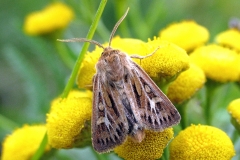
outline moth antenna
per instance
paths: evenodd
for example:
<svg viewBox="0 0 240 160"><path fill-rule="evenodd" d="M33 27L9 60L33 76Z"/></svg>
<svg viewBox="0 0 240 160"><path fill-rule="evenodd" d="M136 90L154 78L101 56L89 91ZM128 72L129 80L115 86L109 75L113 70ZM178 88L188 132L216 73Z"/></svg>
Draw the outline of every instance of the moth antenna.
<svg viewBox="0 0 240 160"><path fill-rule="evenodd" d="M88 42L96 45L104 49L106 48L101 44L98 42L94 40L89 40L85 38L72 38L70 39L57 39L57 41L66 42Z"/></svg>
<svg viewBox="0 0 240 160"><path fill-rule="evenodd" d="M117 23L115 25L111 33L109 40L109 48L111 46L111 42L114 35L118 27L124 19L128 13L129 9L129 7L127 10Z"/></svg>

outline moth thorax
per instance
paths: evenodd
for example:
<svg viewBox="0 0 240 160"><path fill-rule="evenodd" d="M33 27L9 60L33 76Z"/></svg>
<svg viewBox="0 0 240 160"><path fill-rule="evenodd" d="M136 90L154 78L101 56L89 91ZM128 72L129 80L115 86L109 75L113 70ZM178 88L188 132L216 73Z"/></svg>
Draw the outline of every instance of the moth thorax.
<svg viewBox="0 0 240 160"><path fill-rule="evenodd" d="M117 51L118 50L112 50L103 60L105 65L103 66L105 66L104 70L106 71L106 78L109 80L114 81L118 81L122 79L123 79L124 75L124 65L122 63L121 58Z"/></svg>

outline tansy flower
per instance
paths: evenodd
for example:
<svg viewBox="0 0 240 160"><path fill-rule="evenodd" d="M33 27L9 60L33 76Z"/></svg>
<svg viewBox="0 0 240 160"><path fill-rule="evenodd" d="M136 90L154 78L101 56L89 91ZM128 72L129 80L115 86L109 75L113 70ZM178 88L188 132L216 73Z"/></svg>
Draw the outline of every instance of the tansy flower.
<svg viewBox="0 0 240 160"><path fill-rule="evenodd" d="M206 42L207 42L209 38L209 34L208 30L204 27L200 25L193 21L181 21L183 22L175 23L160 31L159 36L162 40L166 40L176 44L177 45L181 47L187 51L190 51L197 47L202 45Z"/></svg>
<svg viewBox="0 0 240 160"><path fill-rule="evenodd" d="M205 160L230 160L235 154L234 146L233 145L230 139L225 132L215 127L203 125L191 125L191 126L180 132L174 139L171 143L170 146L170 160L194 160L198 159Z"/></svg>
<svg viewBox="0 0 240 160"><path fill-rule="evenodd" d="M190 55L191 60L200 67L204 71L207 78L220 82L236 81L239 80L240 73L240 69L239 65L240 63L240 55L236 53L236 52L226 48L217 45L211 44L213 45L204 46L197 49L191 54Z"/></svg>
<svg viewBox="0 0 240 160"><path fill-rule="evenodd" d="M35 125L31 126L27 125L22 126L24 127L15 130L12 134L7 136L4 141L3 144L2 155L1 159L4 160L29 160L34 154L38 148L41 143L44 136L46 132L46 126L44 125ZM49 151L51 147L47 146L44 151Z"/></svg>
<svg viewBox="0 0 240 160"><path fill-rule="evenodd" d="M172 82L169 86L167 95L170 100L175 103L180 103L188 99L194 95L204 84L206 80L205 75L201 68L192 63L191 63L189 69L183 72L178 76L176 80Z"/></svg>
<svg viewBox="0 0 240 160"><path fill-rule="evenodd" d="M145 54L146 55L150 53L155 49L159 47L159 49L153 55L142 60L141 61L140 65L149 75L153 80L157 81L160 79L166 79L171 78L177 75L183 71L189 68L189 57L186 52L186 51L174 44L166 41L163 41L158 38L154 38L151 42L151 40L147 43L149 48Z"/></svg>
<svg viewBox="0 0 240 160"><path fill-rule="evenodd" d="M34 12L28 15L25 20L24 25L24 32L30 35L37 35L49 33L55 30L65 28L73 18L74 14L72 10L69 7L62 3L58 2L56 3L54 3L48 6L44 9L42 11Z"/></svg>
<svg viewBox="0 0 240 160"><path fill-rule="evenodd" d="M82 130L85 126L85 122L91 119L92 107L91 108L92 102L92 92L88 91L72 91L67 98L62 99L60 98L56 99L52 102L50 114L47 114L47 128L48 140L50 145L55 148L72 148L72 147L81 145L87 141L90 142L90 132L88 135L88 139L84 139L81 134Z"/></svg>
<svg viewBox="0 0 240 160"><path fill-rule="evenodd" d="M166 147L169 142L173 137L173 129L171 128L167 128L169 129L166 129L162 132L156 132L148 130L145 131L146 135L143 141L140 143L134 142L129 136L127 139L123 144L115 148L114 151L116 153L121 157L127 160L144 160L144 159L148 160L152 160L160 158L162 156L164 148Z"/></svg>
<svg viewBox="0 0 240 160"><path fill-rule="evenodd" d="M229 113L230 113L232 117L236 119L239 124L240 124L240 99L235 99L237 100L232 101L229 105L227 109Z"/></svg>
<svg viewBox="0 0 240 160"><path fill-rule="evenodd" d="M229 104L227 109L229 113L230 113L232 118L232 122L235 127L239 132L240 134L240 98L235 100L234 100Z"/></svg>
<svg viewBox="0 0 240 160"><path fill-rule="evenodd" d="M223 32L217 35L215 39L218 44L229 47L233 49L235 49L239 51L240 51L240 31L236 29L230 29L228 30Z"/></svg>

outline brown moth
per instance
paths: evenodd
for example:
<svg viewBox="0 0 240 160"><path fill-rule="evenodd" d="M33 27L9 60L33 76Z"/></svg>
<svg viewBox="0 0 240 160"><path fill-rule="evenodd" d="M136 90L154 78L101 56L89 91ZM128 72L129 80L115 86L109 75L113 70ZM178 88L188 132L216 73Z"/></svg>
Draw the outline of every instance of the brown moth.
<svg viewBox="0 0 240 160"><path fill-rule="evenodd" d="M126 16L128 12L128 9L126 12L116 24L111 34L108 47L104 47L99 43L95 41L82 38L76 38L65 40L59 40L66 42L89 42L97 45L104 49L96 66L97 73L93 76L93 89L94 95L93 99L92 126L92 143L95 150L100 153L111 151L117 146L123 143L128 135L132 137L134 141L141 142L144 138L144 130L164 131L163 130L180 122L181 117L179 113L172 103L151 79L141 67L131 60L131 58L137 58L141 59L146 57L136 56L129 56L121 51L111 48L111 40L117 28ZM151 56L154 52L152 54L145 56Z"/></svg>

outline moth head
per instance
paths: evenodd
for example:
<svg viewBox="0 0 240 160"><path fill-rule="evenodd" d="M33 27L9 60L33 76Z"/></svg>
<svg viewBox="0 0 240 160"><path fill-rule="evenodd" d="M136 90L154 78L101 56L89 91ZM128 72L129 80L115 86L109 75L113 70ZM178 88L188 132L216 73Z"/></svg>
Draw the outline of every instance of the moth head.
<svg viewBox="0 0 240 160"><path fill-rule="evenodd" d="M121 61L121 56L122 56L119 50L113 49L110 47L106 47L102 53L97 65L97 68L103 67L104 68L108 71L120 70L118 69L121 67L119 67L122 62Z"/></svg>

